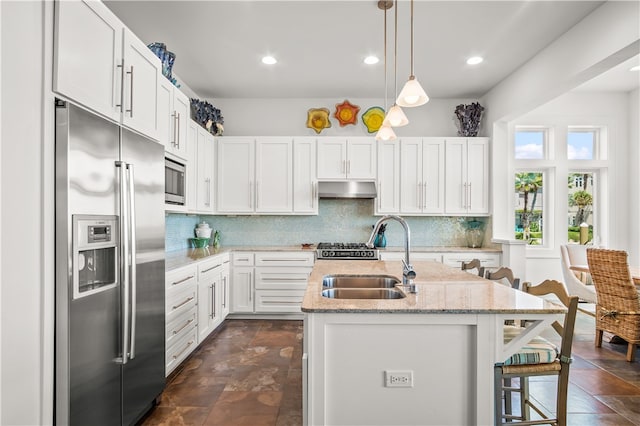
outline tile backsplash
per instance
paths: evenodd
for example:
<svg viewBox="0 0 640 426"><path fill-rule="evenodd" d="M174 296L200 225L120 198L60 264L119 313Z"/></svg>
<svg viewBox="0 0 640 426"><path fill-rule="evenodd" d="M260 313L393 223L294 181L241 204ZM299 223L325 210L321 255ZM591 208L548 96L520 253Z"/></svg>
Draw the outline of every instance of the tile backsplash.
<svg viewBox="0 0 640 426"><path fill-rule="evenodd" d="M315 216L227 216L172 214L166 214L166 252L190 247L189 238L194 237L194 229L199 222L205 221L213 228L220 231L222 246L240 246L244 245L259 246L296 245L303 243L334 242L365 242L368 238L373 226L380 216L374 216L374 207L373 200L347 199L322 199L319 203L319 214ZM465 223L472 218L456 217L413 217L404 217L411 230L411 246L466 246ZM388 246L404 246L404 235L401 224L389 220L386 233ZM476 218L485 223L485 229L489 227L489 218Z"/></svg>

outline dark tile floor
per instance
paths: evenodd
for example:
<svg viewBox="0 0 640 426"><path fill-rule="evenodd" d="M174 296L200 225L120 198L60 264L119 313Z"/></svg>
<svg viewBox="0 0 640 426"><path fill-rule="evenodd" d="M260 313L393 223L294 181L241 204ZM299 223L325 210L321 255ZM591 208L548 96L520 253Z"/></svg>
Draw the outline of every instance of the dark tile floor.
<svg viewBox="0 0 640 426"><path fill-rule="evenodd" d="M169 379L160 404L143 420L142 425L266 425L285 426L302 424L301 360L302 350L302 321L227 320L220 330L211 335ZM579 312L577 322L573 348L574 360L570 374L568 413L568 425L640 425L640 352L633 364L625 360L626 344L603 343L603 348L594 348L594 318ZM531 396L551 414L555 408L555 378L539 378L530 382Z"/></svg>

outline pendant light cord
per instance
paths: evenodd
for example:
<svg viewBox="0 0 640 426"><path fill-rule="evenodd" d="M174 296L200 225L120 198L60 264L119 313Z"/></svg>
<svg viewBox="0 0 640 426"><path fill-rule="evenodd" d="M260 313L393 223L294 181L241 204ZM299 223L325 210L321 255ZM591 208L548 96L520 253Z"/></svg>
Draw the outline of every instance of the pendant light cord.
<svg viewBox="0 0 640 426"><path fill-rule="evenodd" d="M397 87L397 42L398 38L397 34L398 20L398 2L399 1L395 0L395 12L394 37L395 42L394 43L394 95L394 101L398 96ZM395 100L394 105L396 104Z"/></svg>
<svg viewBox="0 0 640 426"><path fill-rule="evenodd" d="M387 10L389 9L385 9L384 12L384 69L385 91L384 98L385 112L386 116L388 106L388 102L387 95L388 91L387 76Z"/></svg>
<svg viewBox="0 0 640 426"><path fill-rule="evenodd" d="M411 53L410 51L411 63L411 77L414 77L414 0L411 0L411 21L410 25L411 37L410 47Z"/></svg>

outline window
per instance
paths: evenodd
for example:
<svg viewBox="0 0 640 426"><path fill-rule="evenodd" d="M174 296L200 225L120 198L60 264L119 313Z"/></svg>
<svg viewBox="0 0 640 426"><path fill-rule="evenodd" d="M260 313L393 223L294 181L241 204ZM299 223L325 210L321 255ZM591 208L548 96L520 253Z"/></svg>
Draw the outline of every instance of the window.
<svg viewBox="0 0 640 426"><path fill-rule="evenodd" d="M515 173L515 191L516 195L515 218L515 238L527 241L531 245L543 245L543 180L543 172L520 171Z"/></svg>
<svg viewBox="0 0 640 426"><path fill-rule="evenodd" d="M515 134L515 159L541 159L545 158L547 135L546 129L537 129L517 128Z"/></svg>
<svg viewBox="0 0 640 426"><path fill-rule="evenodd" d="M570 127L567 136L567 160L591 160L597 158L597 141L598 131L591 129L583 129L572 127Z"/></svg>
<svg viewBox="0 0 640 426"><path fill-rule="evenodd" d="M584 244L593 240L593 222L594 190L594 172L586 172L570 171L568 182L568 242L577 242Z"/></svg>

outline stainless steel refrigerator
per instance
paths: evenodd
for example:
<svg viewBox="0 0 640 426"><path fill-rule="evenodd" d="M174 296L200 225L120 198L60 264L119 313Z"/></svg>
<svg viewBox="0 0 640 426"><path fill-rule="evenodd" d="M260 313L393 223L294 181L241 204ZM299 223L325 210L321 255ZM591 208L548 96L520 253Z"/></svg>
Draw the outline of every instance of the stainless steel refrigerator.
<svg viewBox="0 0 640 426"><path fill-rule="evenodd" d="M56 264L55 419L57 425L129 425L139 420L160 395L165 385L164 208L164 150L163 146L64 101L56 100Z"/></svg>

